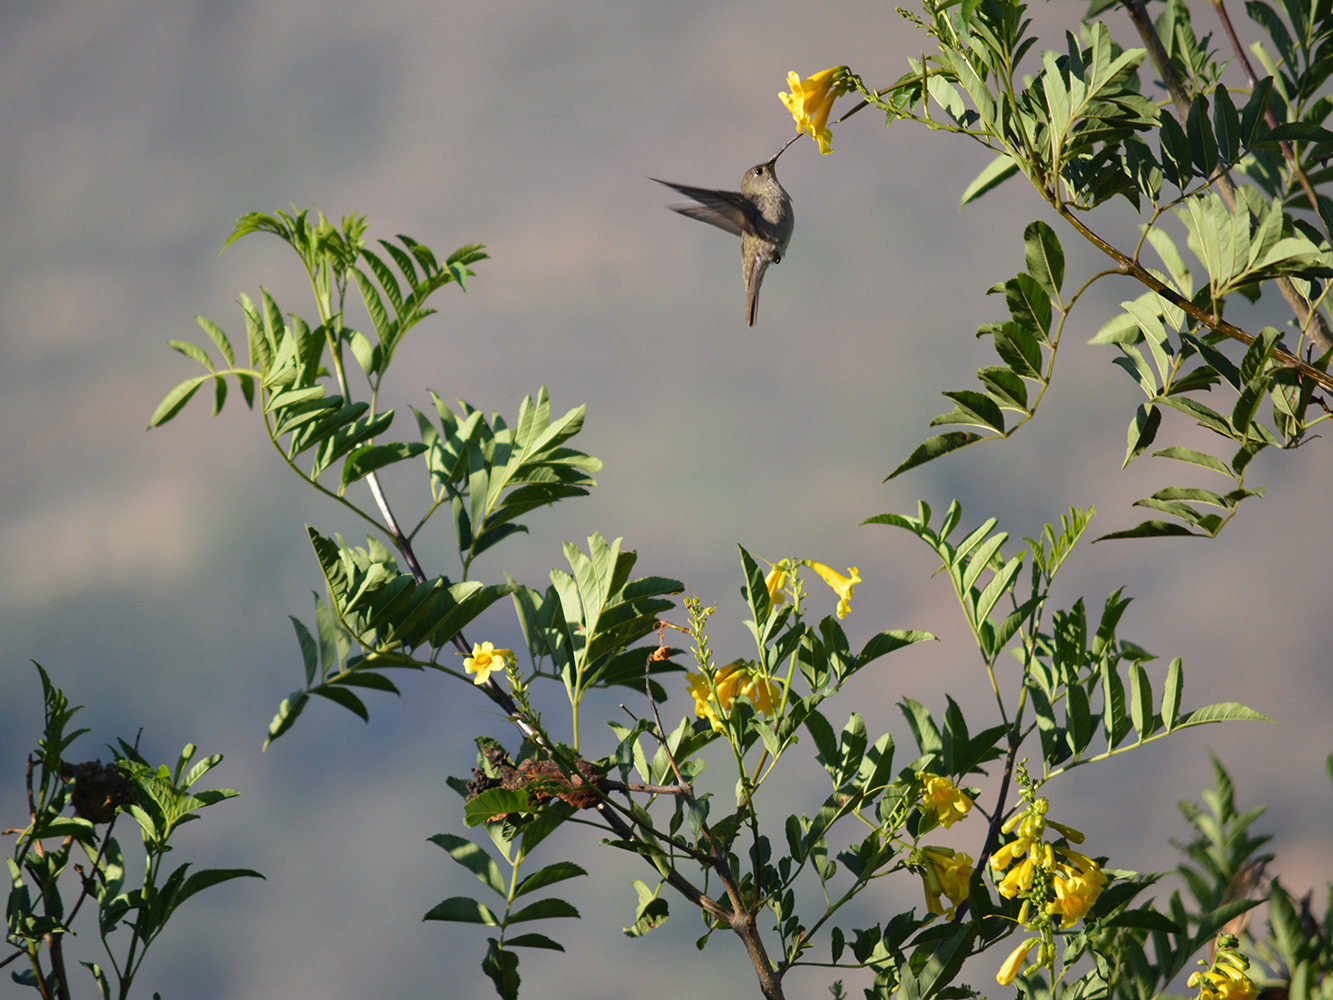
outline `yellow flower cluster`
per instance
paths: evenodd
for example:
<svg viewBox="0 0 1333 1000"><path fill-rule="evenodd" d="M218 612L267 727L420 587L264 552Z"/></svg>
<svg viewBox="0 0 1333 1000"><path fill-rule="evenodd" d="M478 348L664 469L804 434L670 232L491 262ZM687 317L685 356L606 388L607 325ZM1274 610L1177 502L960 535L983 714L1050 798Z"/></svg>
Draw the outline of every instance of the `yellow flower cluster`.
<svg viewBox="0 0 1333 1000"><path fill-rule="evenodd" d="M955 917L955 908L969 897L970 884L974 871L972 859L969 855L943 847L930 846L923 848L915 853L909 865L921 875L927 908L930 913L942 915L951 920ZM946 910L940 897L947 898L952 905Z"/></svg>
<svg viewBox="0 0 1333 1000"><path fill-rule="evenodd" d="M1027 808L1015 813L1000 828L1005 833L1018 835L991 855L990 865L996 872L1007 871L997 888L1001 896L1023 899L1017 921L1027 928L1039 931L1040 937L1026 940L1011 952L997 974L997 982L1007 986L1018 975L1033 948L1039 946L1036 966L1050 963L1053 951L1053 928L1068 929L1089 913L1109 881L1098 862L1068 847L1067 843L1082 843L1084 836L1077 830L1046 818L1048 799L1032 798ZM1058 846L1044 841L1049 827L1066 841Z"/></svg>
<svg viewBox="0 0 1333 1000"><path fill-rule="evenodd" d="M923 781L922 804L925 810L933 813L938 823L948 828L967 815L973 805L973 800L965 793L956 787L952 781L947 777L918 772L917 779Z"/></svg>
<svg viewBox="0 0 1333 1000"><path fill-rule="evenodd" d="M487 682L492 672L498 671L503 673L509 664L516 663L516 657L513 650L495 647L488 641L479 644L474 643L472 655L464 659L465 672L475 674L474 683L480 685Z"/></svg>
<svg viewBox="0 0 1333 1000"><path fill-rule="evenodd" d="M846 66L835 66L815 74L803 81L794 71L788 73L788 86L792 92L779 94L780 99L792 115L799 131L810 135L817 143L821 154L831 153L831 131L827 126L832 106L837 97L846 92L849 86Z"/></svg>
<svg viewBox="0 0 1333 1000"><path fill-rule="evenodd" d="M1259 990L1247 975L1250 960L1237 950L1238 941L1234 935L1221 935L1218 940L1218 949L1211 968L1193 973L1187 982L1188 988L1200 990L1198 1000L1256 1000Z"/></svg>
<svg viewBox="0 0 1333 1000"><path fill-rule="evenodd" d="M1018 829L1018 837L993 853L990 864L997 871L1009 870L997 888L1005 898L1024 897L1025 903L1018 919L1026 925L1034 877L1040 867L1048 880L1054 898L1037 900L1047 915L1058 918L1061 929L1067 929L1089 912L1107 883L1107 878L1096 861L1066 847L1055 847L1042 841L1046 826L1054 827L1069 841L1080 844L1084 838L1080 832L1045 818L1046 800L1042 798L1033 803L1036 808L1015 814L1001 828L1006 834Z"/></svg>
<svg viewBox="0 0 1333 1000"><path fill-rule="evenodd" d="M755 674L747 664L739 660L717 669L713 675L711 685L706 673L687 674L688 691L694 698L697 717L709 719L713 729L720 732L737 696L743 694L748 697L758 713L773 716L781 697L781 690L773 681Z"/></svg>

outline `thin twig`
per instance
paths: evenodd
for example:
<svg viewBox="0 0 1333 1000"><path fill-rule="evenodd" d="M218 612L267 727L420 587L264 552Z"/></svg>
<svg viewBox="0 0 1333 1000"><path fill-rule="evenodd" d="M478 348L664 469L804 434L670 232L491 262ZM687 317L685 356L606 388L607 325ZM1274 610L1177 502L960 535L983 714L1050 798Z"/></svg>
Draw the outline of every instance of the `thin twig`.
<svg viewBox="0 0 1333 1000"><path fill-rule="evenodd" d="M648 654L645 660L645 691L661 741L661 745L666 752L668 760L679 784L688 790L682 793L691 805L694 801L693 791L689 784L684 778L673 753L665 738L665 733L651 689L651 679L650 668L653 654ZM658 630L659 650L665 650L665 644L663 634L666 623L659 621Z"/></svg>
<svg viewBox="0 0 1333 1000"><path fill-rule="evenodd" d="M649 794L655 794L688 796L692 794L692 787L687 784L664 785L645 783L623 782L608 778L604 778L603 782L606 788L614 791L637 792Z"/></svg>

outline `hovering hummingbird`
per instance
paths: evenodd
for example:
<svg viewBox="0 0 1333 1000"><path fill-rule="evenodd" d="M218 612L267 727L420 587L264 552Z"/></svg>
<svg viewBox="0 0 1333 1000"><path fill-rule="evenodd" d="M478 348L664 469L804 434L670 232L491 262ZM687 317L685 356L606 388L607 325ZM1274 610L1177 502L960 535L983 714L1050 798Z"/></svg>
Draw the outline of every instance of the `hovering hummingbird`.
<svg viewBox="0 0 1333 1000"><path fill-rule="evenodd" d="M794 228L794 216L791 199L778 180L775 171L776 157L750 168L743 177L740 192L696 188L653 179L694 200L699 204L667 206L674 211L715 226L741 237L741 252L746 294L746 321L748 326L754 326L760 288L767 265L779 263L789 244Z"/></svg>

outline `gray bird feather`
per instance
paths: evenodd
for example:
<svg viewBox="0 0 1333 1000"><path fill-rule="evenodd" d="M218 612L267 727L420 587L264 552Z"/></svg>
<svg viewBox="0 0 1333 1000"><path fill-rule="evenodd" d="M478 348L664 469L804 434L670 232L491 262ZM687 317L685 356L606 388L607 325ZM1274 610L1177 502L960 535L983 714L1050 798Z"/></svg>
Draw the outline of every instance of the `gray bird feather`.
<svg viewBox="0 0 1333 1000"><path fill-rule="evenodd" d="M673 211L724 230L741 238L741 253L746 292L746 323L751 327L755 323L758 295L765 271L770 263L779 263L790 241L794 226L794 215L790 198L776 178L775 159L748 169L743 179L740 192L700 188L652 179L694 200L695 204L667 206Z"/></svg>

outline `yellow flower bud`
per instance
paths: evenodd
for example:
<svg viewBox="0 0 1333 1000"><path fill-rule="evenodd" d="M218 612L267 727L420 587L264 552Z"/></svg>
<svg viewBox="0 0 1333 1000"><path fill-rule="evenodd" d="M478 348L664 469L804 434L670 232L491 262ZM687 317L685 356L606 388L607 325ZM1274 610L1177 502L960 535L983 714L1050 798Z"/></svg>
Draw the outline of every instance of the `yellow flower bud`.
<svg viewBox="0 0 1333 1000"><path fill-rule="evenodd" d="M1032 949L1037 943L1035 939L1028 939L1023 942L1010 953L995 976L998 984L1007 986L1013 982Z"/></svg>

